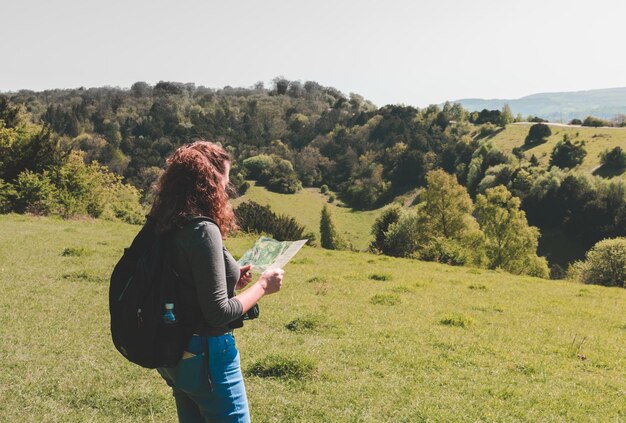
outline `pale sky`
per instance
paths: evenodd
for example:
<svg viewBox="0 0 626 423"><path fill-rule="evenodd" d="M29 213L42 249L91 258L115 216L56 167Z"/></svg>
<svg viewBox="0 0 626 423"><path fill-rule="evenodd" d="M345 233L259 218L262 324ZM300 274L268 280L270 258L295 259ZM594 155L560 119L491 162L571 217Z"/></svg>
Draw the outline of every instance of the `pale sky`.
<svg viewBox="0 0 626 423"><path fill-rule="evenodd" d="M396 1L343 0L306 2L294 0L181 0L173 1L151 0L0 0L0 91L103 86L129 87L133 82L144 81L153 84L161 80L189 82L216 88L227 85L248 87L261 80L267 84L279 74L291 80L313 80L346 93L355 92L381 106L392 102L418 106L469 97L490 98L515 98L539 92L569 91L626 86L626 0L546 0L536 1L476 0Z"/></svg>

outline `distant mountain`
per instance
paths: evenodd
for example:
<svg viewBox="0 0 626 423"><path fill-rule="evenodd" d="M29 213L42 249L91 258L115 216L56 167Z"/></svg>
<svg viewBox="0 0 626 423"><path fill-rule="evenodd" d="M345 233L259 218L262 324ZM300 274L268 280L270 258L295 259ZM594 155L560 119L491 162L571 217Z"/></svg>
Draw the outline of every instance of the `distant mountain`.
<svg viewBox="0 0 626 423"><path fill-rule="evenodd" d="M463 99L454 101L470 111L486 109L493 110L502 108L504 104L508 104L515 115L519 113L523 116L534 115L552 121L561 121L565 122L575 118L583 119L590 115L609 119L618 114L626 114L626 87L613 88L571 92L543 93L530 95L517 99Z"/></svg>

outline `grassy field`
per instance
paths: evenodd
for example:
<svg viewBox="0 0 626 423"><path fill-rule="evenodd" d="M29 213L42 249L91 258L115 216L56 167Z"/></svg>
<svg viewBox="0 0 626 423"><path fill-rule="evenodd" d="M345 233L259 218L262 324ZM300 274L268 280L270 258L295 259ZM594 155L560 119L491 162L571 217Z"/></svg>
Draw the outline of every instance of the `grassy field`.
<svg viewBox="0 0 626 423"><path fill-rule="evenodd" d="M579 171L590 174L596 169L599 176L614 176L616 175L603 173L602 169L597 169L600 164L599 155L602 151L619 146L626 150L626 128L602 128L580 127L564 127L551 125L552 134L546 142L525 151L528 158L533 154L538 158L541 163L547 166L549 162L551 152L558 141L562 140L564 135L568 134L573 141L586 141L585 147L587 154L582 164L578 167ZM502 131L496 134L492 139L496 145L509 154L513 148L523 146L531 124L515 124L509 125Z"/></svg>
<svg viewBox="0 0 626 423"><path fill-rule="evenodd" d="M307 246L286 269L284 290L261 301L261 317L236 332L254 422L383 422L518 421L549 422L626 421L626 290L512 276L502 273L349 252L333 252ZM138 230L136 226L100 221L69 221L4 214L0 221L0 422L176 422L173 397L157 373L127 363L110 342L107 297L109 275L116 260ZM255 238L242 236L226 241L234 255L242 254ZM264 374L284 368L291 373L265 378Z"/></svg>
<svg viewBox="0 0 626 423"><path fill-rule="evenodd" d="M355 211L346 207L340 207L333 203L329 204L325 195L321 194L318 188L306 188L295 194L282 194L271 192L260 186L255 186L251 180L252 187L244 195L233 202L234 206L244 201L251 200L263 205L270 205L273 211L280 214L286 214L295 218L300 223L306 226L307 230L312 231L316 234L319 243L320 238L319 227L321 211L325 203L332 211L334 221L339 233L357 250L366 250L371 240L370 230L375 220L383 209L368 211Z"/></svg>

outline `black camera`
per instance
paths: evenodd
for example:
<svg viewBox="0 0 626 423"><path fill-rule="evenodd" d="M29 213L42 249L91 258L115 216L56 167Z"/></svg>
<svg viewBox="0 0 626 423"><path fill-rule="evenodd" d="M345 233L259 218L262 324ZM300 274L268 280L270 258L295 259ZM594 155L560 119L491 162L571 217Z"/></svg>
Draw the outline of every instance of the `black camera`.
<svg viewBox="0 0 626 423"><path fill-rule="evenodd" d="M246 312L243 316L243 320L250 320L255 319L259 317L260 312L258 304L256 304Z"/></svg>
<svg viewBox="0 0 626 423"><path fill-rule="evenodd" d="M260 313L258 304L256 304L239 318L230 323L229 326L231 329L235 329L243 327L244 321L258 318Z"/></svg>

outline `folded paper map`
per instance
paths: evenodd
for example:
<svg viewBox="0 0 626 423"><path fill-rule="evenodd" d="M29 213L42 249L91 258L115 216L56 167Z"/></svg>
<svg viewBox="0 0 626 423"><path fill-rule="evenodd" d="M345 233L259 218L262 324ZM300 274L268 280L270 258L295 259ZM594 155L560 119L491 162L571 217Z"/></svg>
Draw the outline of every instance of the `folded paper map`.
<svg viewBox="0 0 626 423"><path fill-rule="evenodd" d="M270 268L281 268L285 266L307 242L307 239L295 241L279 241L265 237L261 237L255 243L240 259L237 263L241 266L249 264L253 264L253 271L261 273Z"/></svg>

